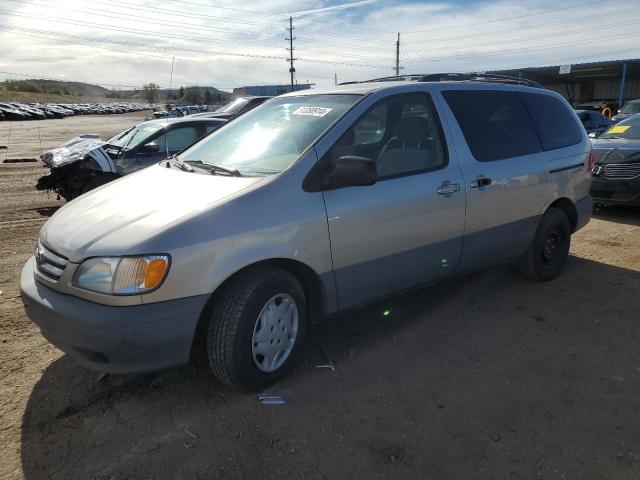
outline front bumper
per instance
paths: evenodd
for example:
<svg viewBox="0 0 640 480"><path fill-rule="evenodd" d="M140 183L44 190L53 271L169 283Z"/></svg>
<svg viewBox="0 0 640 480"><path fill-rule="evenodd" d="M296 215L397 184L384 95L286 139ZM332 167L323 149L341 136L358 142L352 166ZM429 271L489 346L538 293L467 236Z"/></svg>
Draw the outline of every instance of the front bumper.
<svg viewBox="0 0 640 480"><path fill-rule="evenodd" d="M640 177L629 179L607 179L602 177L592 176L591 193L595 203L609 205L617 205L640 206Z"/></svg>
<svg viewBox="0 0 640 480"><path fill-rule="evenodd" d="M57 292L35 280L34 276L35 260L32 256L23 268L20 282L21 296L28 317L39 326L44 337L84 366L106 373L136 373L157 370L188 363L197 323L208 299L208 295L203 295L149 304L118 307L98 304Z"/></svg>

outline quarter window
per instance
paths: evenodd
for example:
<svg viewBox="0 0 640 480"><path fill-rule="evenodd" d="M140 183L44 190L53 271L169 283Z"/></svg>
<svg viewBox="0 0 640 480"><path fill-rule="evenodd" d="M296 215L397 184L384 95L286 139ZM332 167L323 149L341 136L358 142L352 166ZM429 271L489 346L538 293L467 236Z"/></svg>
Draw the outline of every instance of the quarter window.
<svg viewBox="0 0 640 480"><path fill-rule="evenodd" d="M505 159L540 152L540 143L531 119L522 102L516 92L483 90L451 90L442 92L458 123L471 152L476 159L481 162Z"/></svg>
<svg viewBox="0 0 640 480"><path fill-rule="evenodd" d="M519 94L523 101L533 120L539 134L543 150L551 150L565 147L579 143L582 139L582 133L580 127L574 119L574 117L568 107L558 99L549 95L519 92ZM593 127L598 126L598 118L591 118Z"/></svg>

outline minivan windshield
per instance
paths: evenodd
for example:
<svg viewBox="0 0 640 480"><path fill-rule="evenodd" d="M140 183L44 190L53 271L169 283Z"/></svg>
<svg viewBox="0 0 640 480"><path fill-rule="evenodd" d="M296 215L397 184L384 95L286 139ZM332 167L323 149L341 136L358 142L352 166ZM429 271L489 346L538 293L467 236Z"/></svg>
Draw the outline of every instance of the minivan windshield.
<svg viewBox="0 0 640 480"><path fill-rule="evenodd" d="M126 131L120 133L108 140L107 144L123 148L123 150L130 150L134 148L143 141L162 128L163 128L164 124L152 123L154 124L147 124L143 123Z"/></svg>
<svg viewBox="0 0 640 480"><path fill-rule="evenodd" d="M180 160L187 162L201 162L233 170L245 175L263 175L280 173L288 167L324 132L341 117L362 97L358 95L346 94L290 96L274 98L234 120L190 147L179 155Z"/></svg>
<svg viewBox="0 0 640 480"><path fill-rule="evenodd" d="M617 138L630 139L640 139L640 115L635 115L611 127L600 136L599 139L613 139Z"/></svg>

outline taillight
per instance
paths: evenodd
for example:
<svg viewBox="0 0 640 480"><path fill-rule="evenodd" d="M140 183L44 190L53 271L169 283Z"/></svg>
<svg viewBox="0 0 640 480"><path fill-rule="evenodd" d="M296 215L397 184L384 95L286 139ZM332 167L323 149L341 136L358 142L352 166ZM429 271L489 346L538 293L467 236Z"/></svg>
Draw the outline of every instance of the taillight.
<svg viewBox="0 0 640 480"><path fill-rule="evenodd" d="M591 151L588 160L587 167L587 171L591 172L593 169L595 162L596 157L593 151Z"/></svg>

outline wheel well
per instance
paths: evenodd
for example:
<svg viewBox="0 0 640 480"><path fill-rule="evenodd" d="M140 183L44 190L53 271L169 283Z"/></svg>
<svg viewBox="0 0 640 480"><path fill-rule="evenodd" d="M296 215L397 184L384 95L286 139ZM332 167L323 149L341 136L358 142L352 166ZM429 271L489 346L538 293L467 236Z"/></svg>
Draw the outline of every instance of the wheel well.
<svg viewBox="0 0 640 480"><path fill-rule="evenodd" d="M554 201L549 207L550 208L554 207L559 209L564 212L569 220L571 227L572 233L576 231L578 216L576 208L573 202L567 198L561 198Z"/></svg>
<svg viewBox="0 0 640 480"><path fill-rule="evenodd" d="M218 294L237 276L249 270L256 270L274 268L285 270L295 276L301 284L305 293L308 305L308 314L309 322L313 323L321 317L324 310L324 289L319 276L314 270L299 261L282 258L261 261L247 266L236 272L222 282L211 295L202 311L196 328L192 345L191 356L193 360L195 354L206 351L206 332L209 320L209 314L217 299Z"/></svg>

